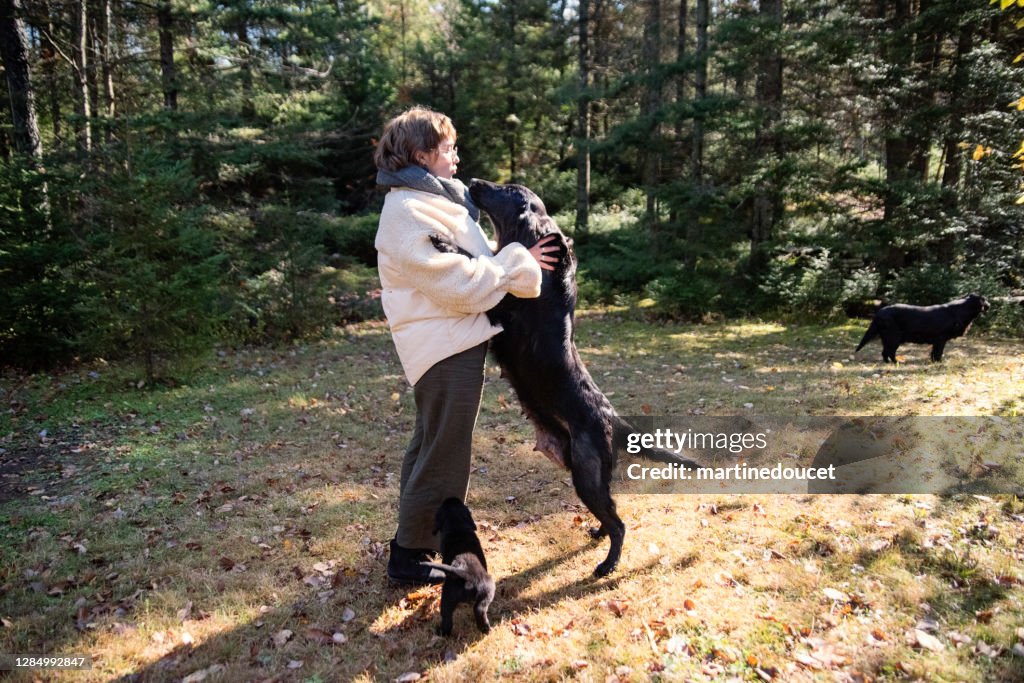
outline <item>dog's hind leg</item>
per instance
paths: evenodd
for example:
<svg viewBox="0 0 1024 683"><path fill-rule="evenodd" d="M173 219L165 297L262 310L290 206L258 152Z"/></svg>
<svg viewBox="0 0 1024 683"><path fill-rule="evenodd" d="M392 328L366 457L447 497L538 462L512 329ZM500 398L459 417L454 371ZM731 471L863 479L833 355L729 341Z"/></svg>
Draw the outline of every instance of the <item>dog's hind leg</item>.
<svg viewBox="0 0 1024 683"><path fill-rule="evenodd" d="M883 336L883 349L882 354L884 362L888 362L897 363L896 355L900 342L898 338L887 337Z"/></svg>
<svg viewBox="0 0 1024 683"><path fill-rule="evenodd" d="M592 536L596 538L607 534L610 539L610 547L606 559L597 566L594 572L596 576L601 577L611 573L616 567L620 557L625 533L625 525L617 514L615 503L611 496L609 487L611 475L609 444L603 434L596 436L585 432L574 436L572 440L572 469L574 489L581 500L602 525L596 533L592 532Z"/></svg>

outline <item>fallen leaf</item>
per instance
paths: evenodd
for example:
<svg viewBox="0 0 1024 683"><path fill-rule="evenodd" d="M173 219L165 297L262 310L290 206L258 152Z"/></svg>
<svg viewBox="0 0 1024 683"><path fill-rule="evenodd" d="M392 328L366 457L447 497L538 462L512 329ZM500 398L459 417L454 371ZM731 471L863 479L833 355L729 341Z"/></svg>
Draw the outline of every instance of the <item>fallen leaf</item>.
<svg viewBox="0 0 1024 683"><path fill-rule="evenodd" d="M717 659L727 664L731 664L735 662L739 659L739 653L732 648L728 647L722 647L712 649L712 655Z"/></svg>
<svg viewBox="0 0 1024 683"><path fill-rule="evenodd" d="M989 646L986 642L979 640L975 647L975 651L980 654L993 659L999 656L1002 652L1001 648Z"/></svg>
<svg viewBox="0 0 1024 683"><path fill-rule="evenodd" d="M793 657L797 663L812 669L822 669L822 664L818 660L805 653L798 653Z"/></svg>
<svg viewBox="0 0 1024 683"><path fill-rule="evenodd" d="M629 603L621 600L604 600L599 603L599 606L612 612L617 617L621 617L629 609Z"/></svg>
<svg viewBox="0 0 1024 683"><path fill-rule="evenodd" d="M305 636L307 639L322 645L330 645L334 644L333 634L321 628L315 627L310 627L306 629Z"/></svg>
<svg viewBox="0 0 1024 683"><path fill-rule="evenodd" d="M664 647L665 652L669 654L675 655L690 654L690 647L687 639L678 635L673 636L665 642Z"/></svg>
<svg viewBox="0 0 1024 683"><path fill-rule="evenodd" d="M283 629L275 634L272 639L276 647L283 647L292 637L294 635L292 631L287 629Z"/></svg>
<svg viewBox="0 0 1024 683"><path fill-rule="evenodd" d="M515 635L520 636L526 636L531 633L531 629L529 625L525 623L521 622L513 622L512 626L512 630Z"/></svg>
<svg viewBox="0 0 1024 683"><path fill-rule="evenodd" d="M926 649L937 652L945 649L945 646L935 637L920 629L915 629L914 634L917 645Z"/></svg>
<svg viewBox="0 0 1024 683"><path fill-rule="evenodd" d="M353 620L356 615L354 611L350 608L345 608L343 612L341 617L343 622L347 623Z"/></svg>
<svg viewBox="0 0 1024 683"><path fill-rule="evenodd" d="M207 668L196 671L182 679L182 683L199 683L207 678L224 670L226 667L221 664L215 664Z"/></svg>
<svg viewBox="0 0 1024 683"><path fill-rule="evenodd" d="M823 590L824 595L831 600L837 602L845 602L849 601L849 596L838 590L826 587Z"/></svg>

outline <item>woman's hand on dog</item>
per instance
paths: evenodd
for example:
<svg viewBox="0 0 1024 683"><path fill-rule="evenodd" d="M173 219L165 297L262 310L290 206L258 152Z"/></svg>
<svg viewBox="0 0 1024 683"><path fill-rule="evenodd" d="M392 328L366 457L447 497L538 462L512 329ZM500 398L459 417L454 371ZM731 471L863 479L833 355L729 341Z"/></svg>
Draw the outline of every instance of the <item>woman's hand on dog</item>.
<svg viewBox="0 0 1024 683"><path fill-rule="evenodd" d="M557 234L551 234L546 236L533 245L529 250L530 253L543 270L553 271L560 258L562 249L560 245L556 244L550 244L552 240L557 238ZM549 255L552 251L558 254L554 256Z"/></svg>

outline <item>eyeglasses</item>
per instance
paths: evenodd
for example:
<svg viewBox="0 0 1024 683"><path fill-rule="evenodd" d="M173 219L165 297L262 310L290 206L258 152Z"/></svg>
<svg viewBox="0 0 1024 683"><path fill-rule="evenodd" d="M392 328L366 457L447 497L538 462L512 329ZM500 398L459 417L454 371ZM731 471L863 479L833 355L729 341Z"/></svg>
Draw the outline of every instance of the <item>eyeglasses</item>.
<svg viewBox="0 0 1024 683"><path fill-rule="evenodd" d="M447 156L452 157L458 157L458 146L452 146L451 148L447 149L442 148L438 148L438 152Z"/></svg>

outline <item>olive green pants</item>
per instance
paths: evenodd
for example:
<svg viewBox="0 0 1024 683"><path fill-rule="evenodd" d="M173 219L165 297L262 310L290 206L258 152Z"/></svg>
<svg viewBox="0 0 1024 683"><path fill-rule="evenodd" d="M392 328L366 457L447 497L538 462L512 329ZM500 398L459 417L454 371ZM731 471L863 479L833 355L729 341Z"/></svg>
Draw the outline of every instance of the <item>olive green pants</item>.
<svg viewBox="0 0 1024 683"><path fill-rule="evenodd" d="M470 478L472 438L481 403L487 342L438 362L419 379L413 388L417 410L413 436L404 456L401 470L397 541L403 548L439 550L439 538L433 534L435 513L442 502L450 496L465 501Z"/></svg>

